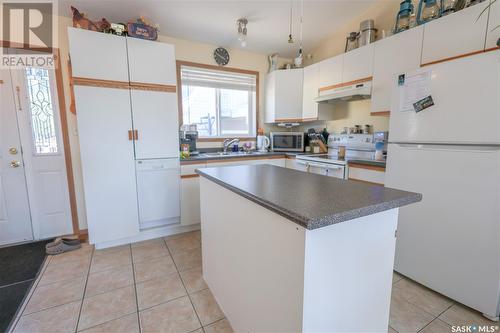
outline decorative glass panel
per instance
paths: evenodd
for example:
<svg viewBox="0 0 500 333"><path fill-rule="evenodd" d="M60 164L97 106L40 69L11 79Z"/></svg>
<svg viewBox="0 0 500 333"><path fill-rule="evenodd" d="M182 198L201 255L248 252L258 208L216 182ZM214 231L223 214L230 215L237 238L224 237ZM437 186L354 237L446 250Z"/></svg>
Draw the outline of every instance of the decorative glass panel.
<svg viewBox="0 0 500 333"><path fill-rule="evenodd" d="M54 112L51 95L50 86L50 77L47 69L40 68L28 67L26 70L26 76L29 99L29 105L31 116L31 120L34 143L34 149L36 154L53 154L58 152L58 146L54 120Z"/></svg>

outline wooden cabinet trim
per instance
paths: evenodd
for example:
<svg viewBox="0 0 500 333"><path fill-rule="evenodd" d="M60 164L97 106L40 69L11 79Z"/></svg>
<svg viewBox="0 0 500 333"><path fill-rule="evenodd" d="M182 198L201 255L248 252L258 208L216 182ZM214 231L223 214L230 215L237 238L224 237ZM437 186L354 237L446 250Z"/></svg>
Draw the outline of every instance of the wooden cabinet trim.
<svg viewBox="0 0 500 333"><path fill-rule="evenodd" d="M479 51L475 51L459 55L442 59L426 63L421 64L420 67L423 67L440 63L455 60L461 58L462 58L475 55L480 54L485 52L485 50L477 50Z"/></svg>
<svg viewBox="0 0 500 333"><path fill-rule="evenodd" d="M137 90L158 91L163 92L176 93L177 89L177 87L173 85L152 84L148 83L134 82L130 82L130 88L133 89Z"/></svg>
<svg viewBox="0 0 500 333"><path fill-rule="evenodd" d="M299 122L314 121L318 120L318 117L314 117L316 118L279 118L275 119L275 122Z"/></svg>
<svg viewBox="0 0 500 333"><path fill-rule="evenodd" d="M73 85L89 86L107 88L126 89L130 89L130 85L129 82L119 81L107 80L95 79L79 77L73 77L72 80Z"/></svg>
<svg viewBox="0 0 500 333"><path fill-rule="evenodd" d="M390 116L390 111L377 111L375 112L370 112L370 116Z"/></svg>
<svg viewBox="0 0 500 333"><path fill-rule="evenodd" d="M368 77L341 83L324 87L320 87L319 90L319 92L330 90L337 88L348 86L361 83L372 81L373 77L374 76L370 76Z"/></svg>
<svg viewBox="0 0 500 333"><path fill-rule="evenodd" d="M185 175L181 175L181 179L194 178L195 178L199 177L199 174L187 174Z"/></svg>
<svg viewBox="0 0 500 333"><path fill-rule="evenodd" d="M354 168L371 170L376 171L385 172L386 167L377 166L373 165L369 165L354 163L349 163L348 166L350 168Z"/></svg>

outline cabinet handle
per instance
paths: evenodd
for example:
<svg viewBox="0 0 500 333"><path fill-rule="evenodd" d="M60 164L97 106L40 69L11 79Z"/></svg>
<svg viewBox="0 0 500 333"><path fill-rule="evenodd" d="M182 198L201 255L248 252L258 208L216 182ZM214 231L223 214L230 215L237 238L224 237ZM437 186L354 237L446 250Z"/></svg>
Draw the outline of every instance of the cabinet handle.
<svg viewBox="0 0 500 333"><path fill-rule="evenodd" d="M128 138L131 142L132 141L134 137L133 132L132 130L128 130Z"/></svg>
<svg viewBox="0 0 500 333"><path fill-rule="evenodd" d="M138 130L134 130L134 140L137 140L135 141L139 140L138 134Z"/></svg>
<svg viewBox="0 0 500 333"><path fill-rule="evenodd" d="M20 88L19 86L16 86L16 91L18 102L18 111L22 111L21 103Z"/></svg>

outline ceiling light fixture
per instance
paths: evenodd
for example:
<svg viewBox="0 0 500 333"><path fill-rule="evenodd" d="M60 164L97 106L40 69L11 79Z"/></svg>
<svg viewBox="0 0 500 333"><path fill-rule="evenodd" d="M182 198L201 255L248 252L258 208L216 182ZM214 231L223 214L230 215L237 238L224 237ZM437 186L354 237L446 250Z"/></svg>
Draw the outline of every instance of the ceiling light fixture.
<svg viewBox="0 0 500 333"><path fill-rule="evenodd" d="M241 18L237 20L238 34L238 39L240 42L242 47L246 47L247 41L246 42L247 34L247 28L248 20L245 18Z"/></svg>

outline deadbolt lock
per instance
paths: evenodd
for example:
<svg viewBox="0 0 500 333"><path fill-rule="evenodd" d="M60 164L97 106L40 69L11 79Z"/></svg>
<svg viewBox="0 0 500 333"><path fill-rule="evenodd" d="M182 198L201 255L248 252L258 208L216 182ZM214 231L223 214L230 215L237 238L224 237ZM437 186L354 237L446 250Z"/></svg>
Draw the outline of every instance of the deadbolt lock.
<svg viewBox="0 0 500 333"><path fill-rule="evenodd" d="M13 147L14 148L10 148L9 151L10 154L15 155L19 152L18 151L17 149Z"/></svg>

